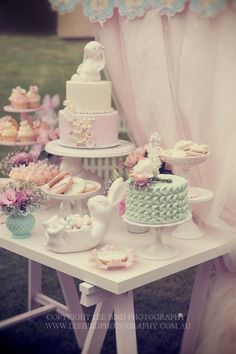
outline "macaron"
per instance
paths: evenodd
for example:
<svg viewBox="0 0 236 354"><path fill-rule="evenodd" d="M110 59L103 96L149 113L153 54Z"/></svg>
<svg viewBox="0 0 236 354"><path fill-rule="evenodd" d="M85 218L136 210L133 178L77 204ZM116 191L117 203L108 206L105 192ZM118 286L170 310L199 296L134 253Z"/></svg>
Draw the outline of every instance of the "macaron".
<svg viewBox="0 0 236 354"><path fill-rule="evenodd" d="M193 143L191 140L180 140L175 144L174 149L178 149L183 150L185 151L190 149L190 148Z"/></svg>
<svg viewBox="0 0 236 354"><path fill-rule="evenodd" d="M64 194L69 191L72 186L73 182L71 175L66 171L63 171L60 173L49 182L48 185L49 188L51 193L56 194Z"/></svg>
<svg viewBox="0 0 236 354"><path fill-rule="evenodd" d="M85 188L85 180L81 178L77 177L73 177L73 183L69 192L71 194L82 194L84 192Z"/></svg>

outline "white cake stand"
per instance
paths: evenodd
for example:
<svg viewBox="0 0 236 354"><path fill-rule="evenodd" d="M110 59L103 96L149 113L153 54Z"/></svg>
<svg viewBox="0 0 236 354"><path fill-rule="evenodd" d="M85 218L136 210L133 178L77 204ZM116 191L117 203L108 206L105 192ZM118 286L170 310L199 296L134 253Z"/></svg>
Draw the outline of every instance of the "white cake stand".
<svg viewBox="0 0 236 354"><path fill-rule="evenodd" d="M153 236L151 242L149 246L143 249L138 252L141 257L152 260L167 260L175 257L178 255L178 251L172 246L167 245L163 243L162 237L165 232L165 236L169 234L170 236L170 231L167 229L187 222L191 217L191 213L186 218L177 222L166 224L152 225L134 222L126 218L124 214L123 219L127 224L144 227L148 226L152 231Z"/></svg>
<svg viewBox="0 0 236 354"><path fill-rule="evenodd" d="M95 183L97 188L93 191L87 192L86 193L74 194L69 193L65 194L59 194L51 193L49 189L48 185L43 185L42 189L49 197L53 199L59 200L61 201L60 206L60 215L61 217L65 217L72 214L83 214L85 210L82 201L91 197L97 193L101 188L101 184L98 183L93 181L87 180L86 181L86 182Z"/></svg>
<svg viewBox="0 0 236 354"><path fill-rule="evenodd" d="M20 118L23 120L27 117L28 113L34 113L39 111L43 109L43 106L37 107L39 108L25 109L16 109L11 106L11 105L7 105L3 107L4 111L10 113L18 113L20 114Z"/></svg>
<svg viewBox="0 0 236 354"><path fill-rule="evenodd" d="M180 171L179 175L181 175L189 181L189 175L190 169L194 166L202 163L207 160L210 154L209 153L199 156L193 157L189 157L183 158L173 157L163 154L162 159L166 162L178 167ZM192 218L184 224L178 226L172 233L172 236L180 239L191 240L200 238L204 236L203 230L199 228ZM193 187L189 186L188 189L190 208L192 212L193 210L192 204L198 204L207 202L211 200L214 195L212 191L207 189Z"/></svg>
<svg viewBox="0 0 236 354"><path fill-rule="evenodd" d="M86 149L64 147L59 144L60 140L53 140L46 144L45 149L48 153L59 156L63 157L61 166L61 170L65 170L69 172L73 175L88 179L97 179L96 175L89 171L86 171L83 167L82 158L107 158L124 156L128 155L135 150L135 145L127 141L123 140L119 140L119 145L115 147L108 148Z"/></svg>

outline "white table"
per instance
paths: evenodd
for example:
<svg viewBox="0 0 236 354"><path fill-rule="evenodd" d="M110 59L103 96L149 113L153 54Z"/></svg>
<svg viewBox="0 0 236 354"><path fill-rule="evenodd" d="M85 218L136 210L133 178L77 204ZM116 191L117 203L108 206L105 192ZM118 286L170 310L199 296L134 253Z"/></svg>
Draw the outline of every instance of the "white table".
<svg viewBox="0 0 236 354"><path fill-rule="evenodd" d="M191 354L194 349L201 311L201 307L205 298L213 263L218 258L217 269L224 271L225 269L220 261L222 255L227 254L227 239L221 234L210 234L202 239L192 240L180 240L168 237L166 243L175 246L179 251L179 255L175 258L164 261L155 261L138 258L132 268L116 270L103 270L96 267L89 259L90 251L78 253L64 254L58 254L47 250L44 246L44 231L41 223L54 213L53 208L37 213L37 224L31 238L20 240L12 239L4 224L0 226L0 243L1 247L29 259L29 312L4 321L0 324L0 328L2 328L49 311L56 310L60 313L69 315L77 313L81 315L82 311L81 305L90 306L97 304L91 327L87 330L83 315L79 320L81 329L76 329L75 333L79 346L83 348L82 354L100 353L110 316L114 310L115 315L117 348L118 354L132 354L137 352L136 337L134 322L133 289L145 285L193 266L199 265L196 277L187 321L192 323L191 328L185 332L181 350L182 354ZM135 249L149 244L151 233L139 234L131 234L127 232L126 226L119 216L115 215L111 222L103 245L108 243L123 247L129 246ZM41 293L41 265L45 265L56 270L59 278L67 306L61 304ZM85 281L80 285L81 297L80 302L71 276ZM98 313L103 314L100 319Z"/></svg>

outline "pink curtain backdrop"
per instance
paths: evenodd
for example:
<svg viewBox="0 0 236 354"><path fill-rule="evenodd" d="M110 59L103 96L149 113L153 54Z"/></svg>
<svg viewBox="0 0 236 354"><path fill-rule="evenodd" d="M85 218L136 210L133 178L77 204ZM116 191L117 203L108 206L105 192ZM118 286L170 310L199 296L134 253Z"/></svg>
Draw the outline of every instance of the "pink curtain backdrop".
<svg viewBox="0 0 236 354"><path fill-rule="evenodd" d="M127 130L131 139L138 145L146 143L151 132L157 131L161 134L164 147L172 147L177 140L185 138L201 143L209 144L211 155L208 161L193 170L191 181L194 185L212 189L216 195L212 203L208 203L208 213L203 213L202 217L207 223L229 232L236 238L236 166L235 162L236 154L236 12L228 8L220 15L213 19L202 18L187 10L171 18L161 16L153 9L148 10L143 17L128 20L120 16L116 10L113 16L102 25L98 23L93 24L97 40L105 46L107 66L107 74L113 85L113 93L117 107L125 118Z"/></svg>

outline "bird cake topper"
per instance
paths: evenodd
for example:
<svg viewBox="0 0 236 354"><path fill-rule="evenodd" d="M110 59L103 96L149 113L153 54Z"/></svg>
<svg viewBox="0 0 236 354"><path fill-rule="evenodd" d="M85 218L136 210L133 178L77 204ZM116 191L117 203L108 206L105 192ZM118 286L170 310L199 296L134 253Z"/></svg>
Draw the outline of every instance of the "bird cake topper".
<svg viewBox="0 0 236 354"><path fill-rule="evenodd" d="M101 79L100 71L105 67L105 62L104 47L100 43L95 41L91 41L85 46L84 51L84 55L83 62L78 66L77 73L73 75L71 79L72 81L81 82L87 82L100 81Z"/></svg>

